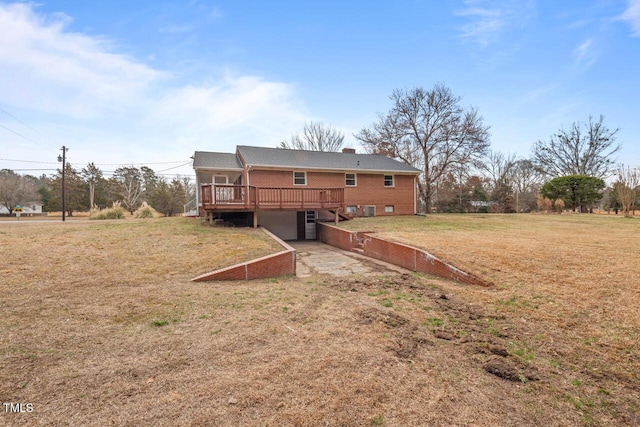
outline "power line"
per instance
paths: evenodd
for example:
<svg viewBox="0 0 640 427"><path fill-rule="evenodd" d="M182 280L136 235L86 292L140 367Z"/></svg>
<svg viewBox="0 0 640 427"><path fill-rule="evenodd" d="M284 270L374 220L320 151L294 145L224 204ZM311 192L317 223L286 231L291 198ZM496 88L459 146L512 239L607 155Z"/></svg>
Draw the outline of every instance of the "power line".
<svg viewBox="0 0 640 427"><path fill-rule="evenodd" d="M181 163L185 161L183 160L178 160L180 161L160 162L146 162L126 163L127 164L140 165L144 166L149 165L170 164ZM126 164L125 163L114 163L108 164L104 163L98 164L93 163L97 166L119 166L124 165Z"/></svg>
<svg viewBox="0 0 640 427"><path fill-rule="evenodd" d="M27 137L5 126L1 124L0 123L0 127L1 127L13 133L18 136L27 140L34 143L38 144L40 143Z"/></svg>
<svg viewBox="0 0 640 427"><path fill-rule="evenodd" d="M23 121L19 119L5 110L1 108L0 107L0 111L1 111L27 127L37 133L43 136L46 136L34 128Z"/></svg>
<svg viewBox="0 0 640 427"><path fill-rule="evenodd" d="M171 170L190 165L192 160L187 161L181 160L177 161L140 163L132 163L128 164L124 163L97 164L92 162L95 166L113 166L124 167L138 165L142 166L153 165L159 165L180 163L182 164L165 169L153 172L156 176L169 177L189 177L194 178L196 174L182 174L178 173L172 174L165 174L161 173ZM50 162L29 160L17 159L0 158L0 161L39 164L57 164L60 162ZM61 170L58 168L53 169L49 168L22 168L18 169L12 168L11 170L15 172L31 172L35 171L50 172L55 172ZM102 173L106 175L113 175L116 170L101 170ZM77 165L81 163L78 162L72 162ZM68 162L71 166L72 163Z"/></svg>
<svg viewBox="0 0 640 427"><path fill-rule="evenodd" d="M23 168L19 169L11 169L11 171L16 172L31 172L35 171L50 172L56 172L61 170L59 169L50 169L41 168L43 169L37 168ZM195 174L169 174L155 173L156 176L169 177L186 177L195 178ZM100 171L105 175L113 175L116 171Z"/></svg>
<svg viewBox="0 0 640 427"><path fill-rule="evenodd" d="M59 169L34 169L29 168L25 169L11 169L11 171L15 172L34 171L56 171Z"/></svg>
<svg viewBox="0 0 640 427"><path fill-rule="evenodd" d="M27 163L46 164L56 164L59 162L46 162L42 161L22 160L10 159L4 158L0 158L0 161L5 161L16 162Z"/></svg>
<svg viewBox="0 0 640 427"><path fill-rule="evenodd" d="M103 163L87 162L92 163L96 166L117 166L138 165L142 166L151 165L159 165L180 163L184 163L186 160L178 160L180 161L157 162L152 162L118 163ZM0 158L0 161L20 162L25 163L51 164L56 164L59 162L49 162L28 160L16 159ZM180 165L175 167L185 166L192 163L189 160L186 164ZM73 163L79 163L78 161Z"/></svg>
<svg viewBox="0 0 640 427"><path fill-rule="evenodd" d="M156 172L158 173L163 172L174 169L181 167L186 166L190 164L191 164L190 160L189 162L173 167L166 169L158 171Z"/></svg>

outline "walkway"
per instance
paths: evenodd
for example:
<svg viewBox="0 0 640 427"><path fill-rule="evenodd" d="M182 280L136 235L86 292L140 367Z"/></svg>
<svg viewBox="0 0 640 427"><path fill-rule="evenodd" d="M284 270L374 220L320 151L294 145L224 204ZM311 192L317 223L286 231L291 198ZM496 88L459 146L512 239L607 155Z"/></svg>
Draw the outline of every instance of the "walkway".
<svg viewBox="0 0 640 427"><path fill-rule="evenodd" d="M381 261L370 258L356 253L344 251L329 245L316 241L291 241L286 243L289 243L297 251L296 277L308 277L318 274L323 274L337 276L347 276L356 274L365 275L375 275L389 273L398 273L403 274L412 272L403 268Z"/></svg>

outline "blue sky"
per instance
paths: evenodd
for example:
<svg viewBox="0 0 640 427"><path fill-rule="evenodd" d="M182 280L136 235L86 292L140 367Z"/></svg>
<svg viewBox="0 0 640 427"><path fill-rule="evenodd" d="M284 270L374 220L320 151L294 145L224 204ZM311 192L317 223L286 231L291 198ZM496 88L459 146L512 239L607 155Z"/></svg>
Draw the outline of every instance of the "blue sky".
<svg viewBox="0 0 640 427"><path fill-rule="evenodd" d="M305 122L312 120L331 124L345 133L345 145L359 148L353 135L390 108L389 96L395 88L408 89L419 86L429 89L440 81L461 97L463 106L476 106L492 133L492 149L527 157L535 140L546 139L560 128L604 114L607 127L620 129L617 140L624 146L617 160L640 167L640 0L530 0L332 1L316 2L294 1L79 1L0 2L0 166L38 175L54 167L61 145L69 147L68 160L79 169L91 160L107 171L124 164L146 164L165 174L192 174L188 160L195 150L233 152L237 144L272 146L300 131Z"/></svg>

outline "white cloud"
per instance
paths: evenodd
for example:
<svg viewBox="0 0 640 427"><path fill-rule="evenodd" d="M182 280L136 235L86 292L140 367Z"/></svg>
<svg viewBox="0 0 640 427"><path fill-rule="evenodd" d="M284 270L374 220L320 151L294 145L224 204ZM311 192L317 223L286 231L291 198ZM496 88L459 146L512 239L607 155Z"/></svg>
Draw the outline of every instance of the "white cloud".
<svg viewBox="0 0 640 427"><path fill-rule="evenodd" d="M159 28L159 32L162 33L175 34L188 33L194 30L194 26L192 25L184 25L170 24L163 27Z"/></svg>
<svg viewBox="0 0 640 427"><path fill-rule="evenodd" d="M76 162L91 161L98 163L157 161L187 158L195 150L233 151L236 144L275 145L308 119L296 98L295 87L287 83L268 81L259 77L225 73L204 84L179 85L177 77L166 71L157 69L117 51L114 43L106 39L68 31L70 17L59 14L44 16L34 6L24 3L0 4L0 90L0 106L11 111L20 110L20 118L46 135L46 151L52 151L54 144L71 146ZM31 144L26 144L17 136L0 129L0 136L18 142L11 158L36 159L42 154ZM222 64L211 64L209 69L224 68ZM35 141L40 142L45 138L37 134Z"/></svg>
<svg viewBox="0 0 640 427"><path fill-rule="evenodd" d="M481 45L485 47L496 41L501 34L512 27L519 27L525 24L535 12L535 8L531 0L511 0L507 1L493 0L464 0L465 7L455 12L456 15L463 17L468 18L468 23L461 28L463 37L472 39Z"/></svg>
<svg viewBox="0 0 640 427"><path fill-rule="evenodd" d="M547 84L533 89L523 94L522 99L527 102L538 101L545 98L554 92L560 85L556 82L552 82Z"/></svg>
<svg viewBox="0 0 640 427"><path fill-rule="evenodd" d="M634 36L640 36L640 0L628 0L628 4L627 8L621 17L623 20L628 21L629 25L632 27Z"/></svg>
<svg viewBox="0 0 640 427"><path fill-rule="evenodd" d="M200 149L207 150L211 147L226 147L231 150L235 144L264 145L274 146L282 139L287 137L291 128L298 126L306 120L306 116L300 112L302 108L295 103L292 86L283 83L269 82L257 77L249 76L238 77L227 74L220 82L207 86L187 86L168 91L150 109L147 120L157 123L162 132L183 140L203 144Z"/></svg>
<svg viewBox="0 0 640 427"><path fill-rule="evenodd" d="M575 49L573 53L575 64L580 70L585 70L591 67L596 61L598 57L598 52L594 44L593 39L589 38L582 43Z"/></svg>
<svg viewBox="0 0 640 427"><path fill-rule="evenodd" d="M110 52L110 45L108 41L65 31L70 18L60 14L53 15L50 22L35 13L30 5L22 3L0 6L0 37L4 40L0 47L0 92L5 103L56 113L82 117L97 114L100 109L121 107L156 81L166 77L166 73L152 69L123 55Z"/></svg>

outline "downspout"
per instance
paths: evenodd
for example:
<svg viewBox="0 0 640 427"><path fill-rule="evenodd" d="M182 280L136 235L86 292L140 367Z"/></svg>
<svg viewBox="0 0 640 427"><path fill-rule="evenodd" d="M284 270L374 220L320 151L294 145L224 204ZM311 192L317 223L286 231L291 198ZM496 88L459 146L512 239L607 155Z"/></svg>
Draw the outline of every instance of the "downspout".
<svg viewBox="0 0 640 427"><path fill-rule="evenodd" d="M197 168L194 168L194 169L196 173L196 206L197 216L200 217L200 201L201 191L200 176Z"/></svg>
<svg viewBox="0 0 640 427"><path fill-rule="evenodd" d="M413 178L413 214L416 215L418 214L418 175L414 175Z"/></svg>
<svg viewBox="0 0 640 427"><path fill-rule="evenodd" d="M248 165L244 168L246 168L246 185L246 198L248 205L251 201L250 184L250 173L251 167L252 166Z"/></svg>

